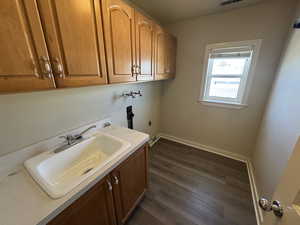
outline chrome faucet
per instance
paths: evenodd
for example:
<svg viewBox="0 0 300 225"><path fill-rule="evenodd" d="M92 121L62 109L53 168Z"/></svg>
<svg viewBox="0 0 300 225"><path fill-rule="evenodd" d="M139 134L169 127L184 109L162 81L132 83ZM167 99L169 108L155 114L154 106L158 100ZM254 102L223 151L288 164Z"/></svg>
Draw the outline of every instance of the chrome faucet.
<svg viewBox="0 0 300 225"><path fill-rule="evenodd" d="M75 135L69 135L61 136L58 138L62 138L66 140L67 142L67 144L55 150L54 149L54 153L58 153L65 150L71 146L72 146L79 143L83 140L83 135L90 130L97 127L95 126L97 125L93 125L84 130L80 133Z"/></svg>
<svg viewBox="0 0 300 225"><path fill-rule="evenodd" d="M97 127L95 126L97 125L93 125L84 130L80 133L74 136L77 140L78 139L82 138L82 134L83 135L90 130Z"/></svg>

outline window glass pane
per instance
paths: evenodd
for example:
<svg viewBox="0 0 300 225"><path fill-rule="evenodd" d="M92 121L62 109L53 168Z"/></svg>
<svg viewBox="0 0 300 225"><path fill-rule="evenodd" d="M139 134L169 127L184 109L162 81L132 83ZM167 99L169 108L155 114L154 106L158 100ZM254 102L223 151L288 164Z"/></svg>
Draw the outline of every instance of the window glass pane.
<svg viewBox="0 0 300 225"><path fill-rule="evenodd" d="M232 98L237 98L239 88L241 79L239 78L221 78L213 77L211 80L209 92L209 96L213 97Z"/></svg>
<svg viewBox="0 0 300 225"><path fill-rule="evenodd" d="M215 58L213 60L212 75L242 75L244 71L244 68L248 58Z"/></svg>

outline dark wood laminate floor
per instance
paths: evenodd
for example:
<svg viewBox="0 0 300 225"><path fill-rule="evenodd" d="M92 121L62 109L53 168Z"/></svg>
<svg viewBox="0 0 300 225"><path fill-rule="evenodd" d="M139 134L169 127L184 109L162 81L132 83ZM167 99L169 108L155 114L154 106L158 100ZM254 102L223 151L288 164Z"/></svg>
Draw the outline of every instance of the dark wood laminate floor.
<svg viewBox="0 0 300 225"><path fill-rule="evenodd" d="M184 145L161 139L150 151L150 180L149 189L145 197L128 221L126 225L256 225L255 215L246 165L243 163L210 153L204 151L200 151Z"/></svg>

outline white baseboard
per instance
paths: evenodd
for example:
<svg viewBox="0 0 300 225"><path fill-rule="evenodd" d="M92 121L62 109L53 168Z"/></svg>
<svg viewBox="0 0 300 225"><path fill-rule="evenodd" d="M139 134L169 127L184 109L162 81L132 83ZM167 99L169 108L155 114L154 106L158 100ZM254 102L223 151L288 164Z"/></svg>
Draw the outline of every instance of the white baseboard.
<svg viewBox="0 0 300 225"><path fill-rule="evenodd" d="M254 172L251 160L249 158L246 163L247 164L247 168L250 182L252 197L253 202L256 216L257 224L258 225L264 224L263 223L263 214L262 210L259 205L258 200L259 202L259 196L257 186L255 180Z"/></svg>
<svg viewBox="0 0 300 225"><path fill-rule="evenodd" d="M252 196L255 212L257 223L257 225L261 225L263 221L263 216L261 208L260 208L258 203L259 197L254 175L253 168L251 161L248 157L225 150L205 145L192 141L180 138L170 135L162 133L160 133L155 141L155 142L151 144L153 145L161 138L162 138L179 143L192 147L196 149L213 153L229 158L246 163L249 177Z"/></svg>
<svg viewBox="0 0 300 225"><path fill-rule="evenodd" d="M150 147L152 147L155 143L159 141L160 137L161 136L153 136L155 137L151 138L149 142L148 142Z"/></svg>
<svg viewBox="0 0 300 225"><path fill-rule="evenodd" d="M245 162L247 162L248 158L242 155L234 153L221 149L218 148L205 145L192 141L191 141L173 136L162 133L161 134L160 132L159 137L179 143L192 147L193 147L199 150L203 150L209 152L224 156L225 157L240 161Z"/></svg>

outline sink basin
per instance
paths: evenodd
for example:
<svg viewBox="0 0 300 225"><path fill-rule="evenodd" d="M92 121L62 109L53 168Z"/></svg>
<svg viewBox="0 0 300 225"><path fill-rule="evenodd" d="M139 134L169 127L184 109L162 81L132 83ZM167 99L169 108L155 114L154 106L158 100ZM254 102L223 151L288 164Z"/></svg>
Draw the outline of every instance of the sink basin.
<svg viewBox="0 0 300 225"><path fill-rule="evenodd" d="M65 195L90 176L99 171L108 163L130 147L130 144L127 142L109 135L100 133L99 133L59 153L55 153L52 151L43 153L32 158L26 161L24 164L26 168L38 184L53 198L59 198Z"/></svg>

